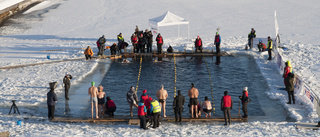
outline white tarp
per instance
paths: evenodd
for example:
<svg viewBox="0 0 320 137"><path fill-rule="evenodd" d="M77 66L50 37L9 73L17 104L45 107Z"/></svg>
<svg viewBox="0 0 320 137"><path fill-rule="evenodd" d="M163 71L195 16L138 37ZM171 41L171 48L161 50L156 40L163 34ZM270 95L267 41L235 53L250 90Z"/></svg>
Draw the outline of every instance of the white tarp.
<svg viewBox="0 0 320 137"><path fill-rule="evenodd" d="M159 27L167 26L178 25L188 25L188 40L189 38L189 21L181 17L174 14L169 11L166 12L166 13L160 16L150 19L149 20L149 24L151 31L155 34L159 33ZM179 31L178 34L179 36Z"/></svg>

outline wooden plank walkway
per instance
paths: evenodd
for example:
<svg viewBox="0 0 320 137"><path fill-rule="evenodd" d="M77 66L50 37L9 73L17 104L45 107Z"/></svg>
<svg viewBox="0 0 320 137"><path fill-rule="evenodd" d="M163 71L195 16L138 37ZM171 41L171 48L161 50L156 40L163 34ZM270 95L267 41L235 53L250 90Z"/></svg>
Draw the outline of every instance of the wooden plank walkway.
<svg viewBox="0 0 320 137"><path fill-rule="evenodd" d="M97 119L87 118L66 117L57 117L50 121L52 122L56 122L73 123L105 123L124 122L128 122L129 125L133 124L134 125L138 125L140 124L140 120L136 116L132 118L128 116L117 116L113 117L109 117ZM192 118L186 117L188 118L182 118L182 122L224 122L224 118L219 117L203 118L205 117L196 118ZM169 117L163 118L162 116L161 121L168 122L175 122L174 117ZM247 120L237 117L235 117L230 119L233 122L244 122Z"/></svg>

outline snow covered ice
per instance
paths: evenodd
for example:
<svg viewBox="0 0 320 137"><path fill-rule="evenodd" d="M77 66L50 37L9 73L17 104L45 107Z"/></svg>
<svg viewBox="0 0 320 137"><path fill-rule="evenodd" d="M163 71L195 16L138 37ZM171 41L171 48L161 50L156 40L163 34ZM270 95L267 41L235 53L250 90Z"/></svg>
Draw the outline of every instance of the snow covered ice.
<svg viewBox="0 0 320 137"><path fill-rule="evenodd" d="M290 50L282 52L284 60L291 60L294 72L300 76L319 95L320 81L319 58L320 50L319 29L320 19L318 18L320 1L315 0L303 1L294 0L288 1L267 0L259 1L251 0L233 1L229 0L225 1L209 0L200 1L188 0L153 0L127 1L111 0L107 1L95 0L46 0L40 4L9 20L0 29L0 66L5 67L48 62L71 59L80 59L72 61L68 61L10 69L0 69L0 132L9 131L11 136L320 136L320 131L295 129L294 122L275 122L271 120L265 121L252 121L241 123L234 123L230 126L224 126L220 123L182 123L181 125L172 123L163 123L158 129L142 130L135 125L129 125L125 123L118 123L104 125L83 123L55 123L47 121L47 115L41 115L33 112L47 111L45 105L49 82L55 81L62 84L62 78L66 72L72 72L73 79L71 85L77 85L85 77L92 74L93 70L98 66L99 62L105 62L107 68L111 60L101 60L84 61L83 48L90 46L95 47L95 42L100 36L105 35L107 39L107 46L117 41L116 34L122 33L126 41L128 41L137 24L141 30L148 29L148 19L161 15L168 11L178 15L190 21L190 37L193 41L198 35L202 38L205 49L211 49L216 29L220 27L220 34L222 39L221 50L226 51L230 54L250 54L256 61L262 74L266 80L270 90L265 94L285 108L288 113L288 117L301 122L319 122L318 116L310 103L304 102L302 97L296 96L297 103L293 105L287 105L287 92L279 89L284 87L282 75L277 70L276 62L267 60L267 52L259 53L256 47L249 51L244 51L244 46L247 42L247 35L253 27L257 32L257 37L264 38L268 36L275 37L274 20L274 11L277 10L277 17L280 28L281 45L286 47ZM181 38L177 38L177 26L160 28L161 33L164 39L164 50L170 45L176 50L183 51L185 44L190 51L193 44L186 43L187 29L180 25ZM7 115L11 104L11 100L17 100L16 104L19 108L21 115ZM0 0L1 8L20 1ZM63 97L63 86L59 84L56 92L59 97ZM21 127L16 124L16 120L22 120ZM64 49L66 50L42 52L46 50L58 50ZM50 60L46 59L49 53ZM94 54L98 50L94 48Z"/></svg>

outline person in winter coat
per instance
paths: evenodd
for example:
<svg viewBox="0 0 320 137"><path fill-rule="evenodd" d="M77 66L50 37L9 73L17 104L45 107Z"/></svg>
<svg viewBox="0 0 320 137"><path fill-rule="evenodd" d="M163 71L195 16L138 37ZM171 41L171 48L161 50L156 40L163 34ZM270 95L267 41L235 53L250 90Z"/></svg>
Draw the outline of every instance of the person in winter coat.
<svg viewBox="0 0 320 137"><path fill-rule="evenodd" d="M181 96L181 92L182 91L178 90L178 96L175 97L173 103L173 107L175 115L175 122L181 122L183 109L184 109L185 98L182 94Z"/></svg>
<svg viewBox="0 0 320 137"><path fill-rule="evenodd" d="M70 87L71 83L70 85L70 81L72 78L73 77L69 74L67 72L63 79L63 81L65 88L65 98L66 100L70 100L70 98L68 96L69 91Z"/></svg>
<svg viewBox="0 0 320 137"><path fill-rule="evenodd" d="M219 32L216 32L214 43L215 46L216 44L216 51L217 55L220 54L220 48L221 38L219 34Z"/></svg>
<svg viewBox="0 0 320 137"><path fill-rule="evenodd" d="M147 53L152 53L152 48L153 36L151 31L148 31L146 28L144 36L146 37L147 43Z"/></svg>
<svg viewBox="0 0 320 137"><path fill-rule="evenodd" d="M133 34L131 37L131 41L134 49L134 53L138 53L139 52L138 43L138 38L136 34Z"/></svg>
<svg viewBox="0 0 320 137"><path fill-rule="evenodd" d="M173 49L172 46L169 46L167 49L167 53L173 53Z"/></svg>
<svg viewBox="0 0 320 137"><path fill-rule="evenodd" d="M207 96L206 95L205 100L202 104L201 106L203 107L201 107L203 112L206 116L206 118L207 118L209 114L209 117L211 117L211 113L212 109L211 101L209 101Z"/></svg>
<svg viewBox="0 0 320 137"><path fill-rule="evenodd" d="M240 99L242 104L242 110L244 114L242 117L245 118L249 117L248 116L247 110L248 98L248 87L244 87L242 96L239 96Z"/></svg>
<svg viewBox="0 0 320 137"><path fill-rule="evenodd" d="M49 120L50 120L54 119L55 105L55 104L58 100L57 96L54 92L55 87L56 89L56 84L52 83L50 83L50 90L47 94L47 100L48 112L48 116Z"/></svg>
<svg viewBox="0 0 320 137"><path fill-rule="evenodd" d="M202 41L200 37L198 35L195 41L195 46L196 50L195 48L195 53L197 53L198 49L202 54Z"/></svg>
<svg viewBox="0 0 320 137"><path fill-rule="evenodd" d="M248 35L248 44L251 50L252 46L253 48L253 42L252 44L253 38L256 38L256 34L254 28L252 28L250 33Z"/></svg>
<svg viewBox="0 0 320 137"><path fill-rule="evenodd" d="M143 34L142 32L139 36L138 45L140 49L140 53L145 53L145 45L147 44L147 40L146 40L144 35Z"/></svg>
<svg viewBox="0 0 320 137"><path fill-rule="evenodd" d="M119 35L117 35L118 45L118 53L121 53L122 55L122 50L121 52L123 41L124 43L124 39L121 32L120 34L119 32Z"/></svg>
<svg viewBox="0 0 320 137"><path fill-rule="evenodd" d="M91 48L90 47L89 45L86 50L84 52L86 59L86 60L90 59L91 61L93 53L93 52Z"/></svg>
<svg viewBox="0 0 320 137"><path fill-rule="evenodd" d="M268 60L272 60L272 45L273 47L272 38L271 40L270 36L268 36L268 45L267 43L268 55L269 55Z"/></svg>
<svg viewBox="0 0 320 137"><path fill-rule="evenodd" d="M263 42L262 44L262 40L260 38L259 40L259 44L257 45L259 50L259 52L264 52L266 50L266 46Z"/></svg>
<svg viewBox="0 0 320 137"><path fill-rule="evenodd" d="M229 122L229 126L231 123L231 117L230 112L233 106L233 102L231 98L232 97L228 95L228 91L226 91L225 90L224 95L221 100L221 110L222 110L224 114L225 124L223 125L228 125ZM228 116L228 124L227 122L227 115Z"/></svg>
<svg viewBox="0 0 320 137"><path fill-rule="evenodd" d="M104 56L103 55L105 48L105 44L106 40L104 35L98 39L99 46L99 50L98 55Z"/></svg>
<svg viewBox="0 0 320 137"><path fill-rule="evenodd" d="M159 127L159 119L161 111L161 106L159 102L157 100L153 99L150 104L151 104L150 112L152 112L152 117L153 121L152 119L153 123L153 128L155 128Z"/></svg>
<svg viewBox="0 0 320 137"><path fill-rule="evenodd" d="M140 120L140 128L147 129L146 124L146 118L147 110L145 105L144 104L144 100L140 100L140 103L138 105L138 116Z"/></svg>
<svg viewBox="0 0 320 137"><path fill-rule="evenodd" d="M105 104L106 108L106 109L105 113L110 116L114 116L114 112L116 111L116 106L113 100L111 100L111 99L108 95L106 105Z"/></svg>
<svg viewBox="0 0 320 137"><path fill-rule="evenodd" d="M285 86L286 84L285 79L291 71L292 74L292 67L290 63L290 61L286 61L288 62L285 62L285 66L286 66L284 69L283 75L284 81Z"/></svg>
<svg viewBox="0 0 320 137"><path fill-rule="evenodd" d="M288 101L287 104L291 104L291 97L294 105L295 104L294 89L294 74L290 72L289 72L287 77L285 79L286 90L288 94L289 103Z"/></svg>
<svg viewBox="0 0 320 137"><path fill-rule="evenodd" d="M132 85L130 89L127 93L127 100L130 106L130 116L133 117L133 111L132 113L133 106L138 107L137 102L138 104L138 99L137 95L133 86Z"/></svg>
<svg viewBox="0 0 320 137"><path fill-rule="evenodd" d="M143 100L145 105L146 105L146 103L149 97L147 94L147 90L143 90L142 93L141 98L140 96L140 100Z"/></svg>
<svg viewBox="0 0 320 137"><path fill-rule="evenodd" d="M110 49L111 55L116 55L116 50L117 52L118 48L116 44L117 43L113 43L113 45L111 45Z"/></svg>
<svg viewBox="0 0 320 137"><path fill-rule="evenodd" d="M157 46L157 52L158 54L162 54L162 47L164 42L162 37L160 33L159 33L157 37L156 36Z"/></svg>

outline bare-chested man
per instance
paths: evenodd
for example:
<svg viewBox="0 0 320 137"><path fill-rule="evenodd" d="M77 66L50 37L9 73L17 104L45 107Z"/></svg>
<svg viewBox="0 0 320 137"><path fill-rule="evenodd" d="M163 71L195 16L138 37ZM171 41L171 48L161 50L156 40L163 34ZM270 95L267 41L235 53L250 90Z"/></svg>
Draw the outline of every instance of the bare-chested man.
<svg viewBox="0 0 320 137"><path fill-rule="evenodd" d="M193 119L194 118L193 111L194 113L194 109L195 107L196 118L198 118L198 106L197 108L198 104L198 96L199 94L198 89L195 88L193 83L191 83L191 88L188 92L188 96L190 97L191 113Z"/></svg>
<svg viewBox="0 0 320 137"><path fill-rule="evenodd" d="M95 86L94 88L95 83L93 80L91 83L92 86L88 89L88 95L90 95L91 108L92 116L93 119L93 107L95 106L93 106L95 103L96 113L96 118L99 118L98 113L98 101L97 97L98 93L98 90Z"/></svg>
<svg viewBox="0 0 320 137"><path fill-rule="evenodd" d="M162 84L160 89L157 91L156 95L160 104L161 104L162 110L160 111L163 111L163 117L166 117L166 112L165 108L166 104L166 99L168 96L167 90L164 89L164 85Z"/></svg>

